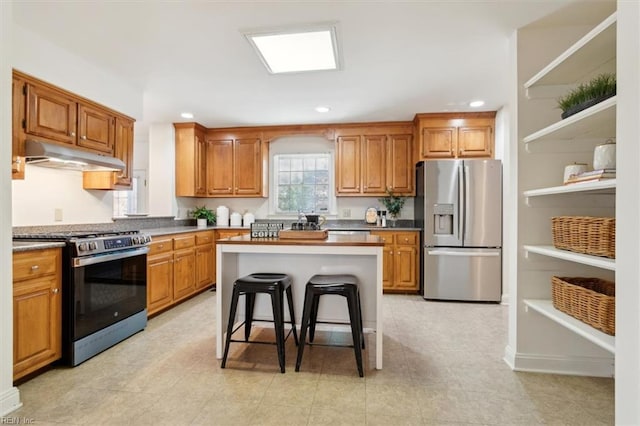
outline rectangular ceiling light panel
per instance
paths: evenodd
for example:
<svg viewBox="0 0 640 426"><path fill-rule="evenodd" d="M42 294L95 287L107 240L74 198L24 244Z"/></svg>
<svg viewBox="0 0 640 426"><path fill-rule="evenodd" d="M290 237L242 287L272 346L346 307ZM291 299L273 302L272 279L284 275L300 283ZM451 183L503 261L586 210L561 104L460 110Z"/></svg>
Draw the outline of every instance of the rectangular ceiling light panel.
<svg viewBox="0 0 640 426"><path fill-rule="evenodd" d="M274 74L283 73L329 70L334 70L339 68L337 43L335 26L330 26L323 30L315 27L311 30L291 30L278 32L274 31L267 33L246 33L246 37L256 50L269 72Z"/></svg>

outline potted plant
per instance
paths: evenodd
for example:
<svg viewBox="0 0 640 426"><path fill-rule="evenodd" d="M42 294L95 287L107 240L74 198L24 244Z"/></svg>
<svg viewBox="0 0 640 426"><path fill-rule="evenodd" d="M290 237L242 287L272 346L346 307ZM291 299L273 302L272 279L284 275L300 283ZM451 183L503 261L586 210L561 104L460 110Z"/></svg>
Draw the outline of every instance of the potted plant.
<svg viewBox="0 0 640 426"><path fill-rule="evenodd" d="M387 196L378 199L385 207L388 213L388 217L390 221L390 226L395 226L395 223L406 201L406 197L397 196L393 193L391 189L387 188L386 189Z"/></svg>
<svg viewBox="0 0 640 426"><path fill-rule="evenodd" d="M564 119L611 97L616 94L616 75L612 73L605 73L597 76L587 83L583 83L565 95L558 99L558 106L563 111L561 115L562 119Z"/></svg>
<svg viewBox="0 0 640 426"><path fill-rule="evenodd" d="M211 210L207 208L203 205L202 207L196 207L196 209L191 212L192 217L197 218L197 225L200 229L206 227L208 223L214 224L216 220L216 214Z"/></svg>

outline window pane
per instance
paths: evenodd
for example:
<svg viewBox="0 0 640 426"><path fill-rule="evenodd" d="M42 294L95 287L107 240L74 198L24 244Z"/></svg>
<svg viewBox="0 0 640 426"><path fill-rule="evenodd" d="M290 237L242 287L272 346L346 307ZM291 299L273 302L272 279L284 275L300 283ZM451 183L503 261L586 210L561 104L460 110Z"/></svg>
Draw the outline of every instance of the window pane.
<svg viewBox="0 0 640 426"><path fill-rule="evenodd" d="M282 154L275 157L278 164L274 179L276 179L277 203L276 209L277 213L296 213L300 210L307 212L318 212L329 213L332 194L330 186L330 156L327 152L318 154Z"/></svg>

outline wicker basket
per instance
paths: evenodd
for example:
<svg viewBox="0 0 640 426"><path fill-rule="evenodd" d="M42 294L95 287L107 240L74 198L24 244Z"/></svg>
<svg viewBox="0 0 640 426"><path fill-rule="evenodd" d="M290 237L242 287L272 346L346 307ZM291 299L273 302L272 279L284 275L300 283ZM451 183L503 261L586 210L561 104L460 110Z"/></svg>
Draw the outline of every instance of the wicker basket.
<svg viewBox="0 0 640 426"><path fill-rule="evenodd" d="M555 308L609 335L615 335L615 283L597 278L565 277L552 276L552 300Z"/></svg>
<svg viewBox="0 0 640 426"><path fill-rule="evenodd" d="M611 258L615 258L615 218L601 217L577 216L560 216L552 218L552 225L553 243L556 248L586 254Z"/></svg>

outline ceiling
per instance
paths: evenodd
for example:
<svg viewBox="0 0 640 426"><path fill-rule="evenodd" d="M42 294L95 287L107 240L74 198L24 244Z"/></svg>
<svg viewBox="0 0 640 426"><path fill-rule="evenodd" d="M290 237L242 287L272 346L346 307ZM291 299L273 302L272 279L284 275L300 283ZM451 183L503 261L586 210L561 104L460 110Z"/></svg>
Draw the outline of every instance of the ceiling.
<svg viewBox="0 0 640 426"><path fill-rule="evenodd" d="M477 99L487 101L482 110L496 110L507 102L509 77L508 38L513 31L565 6L570 0L418 1L195 1L175 2L159 1L79 2L41 1L15 2L13 8L14 22L126 80L144 92L144 123L196 121L208 127L411 120L416 112L469 111L468 102ZM242 34L241 30L282 27L319 22L337 22L343 69L336 71L270 75ZM319 105L329 106L331 111L322 115L313 109ZM180 117L182 111L193 112L195 119L187 120Z"/></svg>

